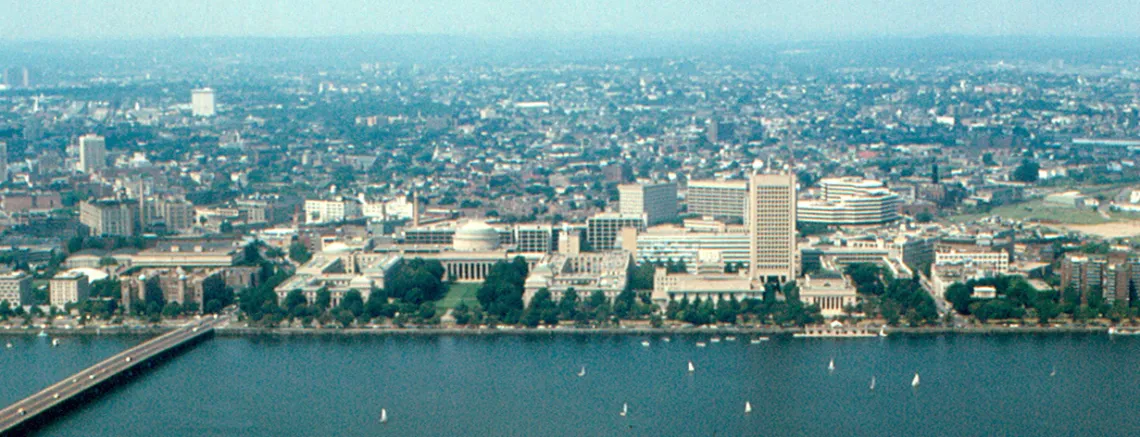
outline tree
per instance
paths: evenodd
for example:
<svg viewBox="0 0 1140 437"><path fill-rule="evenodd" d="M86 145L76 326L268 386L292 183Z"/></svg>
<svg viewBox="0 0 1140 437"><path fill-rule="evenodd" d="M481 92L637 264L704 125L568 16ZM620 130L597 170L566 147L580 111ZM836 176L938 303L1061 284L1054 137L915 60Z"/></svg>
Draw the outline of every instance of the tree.
<svg viewBox="0 0 1140 437"><path fill-rule="evenodd" d="M578 311L579 299L577 291L572 288L568 288L563 294L558 306L561 319L572 320L576 319Z"/></svg>
<svg viewBox="0 0 1140 437"><path fill-rule="evenodd" d="M1038 178L1039 164L1033 160L1025 159L1019 166L1015 168L1011 175L1012 180L1027 183L1037 182Z"/></svg>
<svg viewBox="0 0 1140 437"><path fill-rule="evenodd" d="M346 309L340 309L335 312L334 316L336 321L344 328L348 328L352 323L356 319L352 312Z"/></svg>
<svg viewBox="0 0 1140 437"><path fill-rule="evenodd" d="M323 311L328 310L331 305L331 294L328 289L323 287L317 291L315 298L315 306L319 309Z"/></svg>
<svg viewBox="0 0 1140 437"><path fill-rule="evenodd" d="M920 223L928 223L933 220L933 216L928 210L924 210L915 215L915 220Z"/></svg>
<svg viewBox="0 0 1140 437"><path fill-rule="evenodd" d="M155 314L159 313L166 303L164 294L157 277L152 277L147 280L144 285L144 301L148 309L147 314Z"/></svg>
<svg viewBox="0 0 1140 437"><path fill-rule="evenodd" d="M960 283L955 283L946 289L944 295L947 301L950 302L954 309L959 313L964 315L969 314L969 307L971 300L972 291L967 285Z"/></svg>
<svg viewBox="0 0 1140 437"><path fill-rule="evenodd" d="M219 232L223 234L228 234L232 233L234 229L232 224L228 221L223 221L219 227Z"/></svg>
<svg viewBox="0 0 1140 437"><path fill-rule="evenodd" d="M523 302L522 297L528 268L525 259L517 256L512 262L500 261L493 265L483 284L476 293L476 297L489 314L499 317L505 323L512 324L517 322L523 311Z"/></svg>
<svg viewBox="0 0 1140 437"><path fill-rule="evenodd" d="M170 302L164 307L162 311L162 315L167 318L173 318L177 317L182 314L183 309L181 305L177 302Z"/></svg>
<svg viewBox="0 0 1140 437"><path fill-rule="evenodd" d="M352 313L354 317L359 317L364 314L364 302L361 293L355 289L351 289L345 293L340 302L338 308L347 310Z"/></svg>
<svg viewBox="0 0 1140 437"><path fill-rule="evenodd" d="M203 301L207 304L204 310L207 313L216 313L224 307L232 304L234 300L234 293L232 288L227 286L223 278L219 275L213 275L208 277L202 282L203 294ZM215 304L209 305L210 301L215 301Z"/></svg>
<svg viewBox="0 0 1140 437"><path fill-rule="evenodd" d="M306 245L299 242L293 242L289 248L289 258L298 263L303 264L309 261L312 257Z"/></svg>
<svg viewBox="0 0 1140 437"><path fill-rule="evenodd" d="M300 289L295 289L288 292L284 301L284 308L287 312L292 313L294 309L300 306L306 305L307 301Z"/></svg>

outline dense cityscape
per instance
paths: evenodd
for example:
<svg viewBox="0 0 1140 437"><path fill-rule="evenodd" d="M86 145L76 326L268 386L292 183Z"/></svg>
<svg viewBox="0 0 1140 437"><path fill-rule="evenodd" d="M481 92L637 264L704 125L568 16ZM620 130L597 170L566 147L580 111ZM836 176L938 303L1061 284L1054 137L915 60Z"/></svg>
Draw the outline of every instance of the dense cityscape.
<svg viewBox="0 0 1140 437"><path fill-rule="evenodd" d="M752 57L734 55L587 60L437 61L356 57L321 65L205 40L191 43L188 64L166 64L147 47L125 56L76 68L45 62L5 66L0 94L1 259L0 316L10 328L107 327L175 321L237 305L241 314L230 326L297 328L677 327L711 325L842 328L836 333L855 333L860 326L967 328L994 324L1049 327L1112 326L1135 320L1140 267L1132 237L1140 232L1140 169L1136 165L1140 116L1140 63L1131 58L1103 60L990 54L891 62L847 59L838 46L783 48Z"/></svg>

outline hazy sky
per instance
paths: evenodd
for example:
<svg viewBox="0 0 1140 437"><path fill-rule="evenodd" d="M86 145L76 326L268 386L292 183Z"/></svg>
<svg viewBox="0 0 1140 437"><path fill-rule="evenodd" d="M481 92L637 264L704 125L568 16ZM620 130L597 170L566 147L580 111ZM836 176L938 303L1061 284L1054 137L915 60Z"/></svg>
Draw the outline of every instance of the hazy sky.
<svg viewBox="0 0 1140 437"><path fill-rule="evenodd" d="M0 0L0 39L117 38L181 36L309 36L422 33L488 36L525 36L574 33L643 34L744 33L774 39L804 39L878 36L975 35L1140 36L1140 0L671 0L199 0Z"/></svg>

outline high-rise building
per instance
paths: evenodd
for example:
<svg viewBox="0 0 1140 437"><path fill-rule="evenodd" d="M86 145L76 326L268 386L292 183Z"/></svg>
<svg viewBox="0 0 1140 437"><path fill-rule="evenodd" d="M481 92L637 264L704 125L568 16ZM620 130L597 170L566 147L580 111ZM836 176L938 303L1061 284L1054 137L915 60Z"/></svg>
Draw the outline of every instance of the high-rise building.
<svg viewBox="0 0 1140 437"><path fill-rule="evenodd" d="M215 91L210 88L192 89L191 102L192 115L195 117L211 117L215 115Z"/></svg>
<svg viewBox="0 0 1140 437"><path fill-rule="evenodd" d="M7 146L6 142L0 141L0 183L6 182L9 178L8 157Z"/></svg>
<svg viewBox="0 0 1140 437"><path fill-rule="evenodd" d="M647 224L651 226L672 220L677 216L677 187L675 183L668 182L666 183L648 183L624 184L619 186L619 212L623 215L633 216L644 214Z"/></svg>
<svg viewBox="0 0 1140 437"><path fill-rule="evenodd" d="M557 250L557 240L554 236L554 229L552 225L531 224L521 224L515 226L513 230L516 247L515 251L524 252L549 253Z"/></svg>
<svg viewBox="0 0 1140 437"><path fill-rule="evenodd" d="M49 281L49 301L52 306L62 308L71 303L75 303L84 301L88 299L90 286L89 279L84 273L78 272L63 272L58 274Z"/></svg>
<svg viewBox="0 0 1140 437"><path fill-rule="evenodd" d="M796 252L796 179L794 174L790 172L786 174L752 174L749 183L748 219L750 234L750 277L759 280L776 279L782 282L794 279L797 273Z"/></svg>
<svg viewBox="0 0 1140 437"><path fill-rule="evenodd" d="M106 156L105 141L104 137L93 134L87 134L79 137L79 171L86 173L94 173L106 167Z"/></svg>
<svg viewBox="0 0 1140 437"><path fill-rule="evenodd" d="M718 218L744 219L747 212L748 182L743 180L735 181L693 180L688 183L686 198L689 213Z"/></svg>
<svg viewBox="0 0 1140 437"><path fill-rule="evenodd" d="M644 214L632 215L608 213L594 215L587 219L587 242L593 251L609 251L621 246L616 242L623 228L633 228L643 232L646 228Z"/></svg>
<svg viewBox="0 0 1140 437"><path fill-rule="evenodd" d="M32 286L31 288L32 276L19 271L15 271L7 274L0 274L0 302L7 302L11 307L33 305Z"/></svg>
<svg viewBox="0 0 1140 437"><path fill-rule="evenodd" d="M135 235L138 216L138 204L132 201L118 200L103 200L93 202L83 201L80 205L80 223L88 227L92 236L131 236Z"/></svg>
<svg viewBox="0 0 1140 437"><path fill-rule="evenodd" d="M6 70L5 74L3 74L3 83L13 88L29 88L35 85L35 72L27 67L13 67Z"/></svg>

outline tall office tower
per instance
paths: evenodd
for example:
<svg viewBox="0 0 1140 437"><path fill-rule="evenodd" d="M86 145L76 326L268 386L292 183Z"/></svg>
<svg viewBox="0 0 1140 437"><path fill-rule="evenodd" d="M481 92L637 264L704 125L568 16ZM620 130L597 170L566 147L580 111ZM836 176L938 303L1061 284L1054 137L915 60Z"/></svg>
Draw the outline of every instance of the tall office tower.
<svg viewBox="0 0 1140 437"><path fill-rule="evenodd" d="M702 216L712 216L716 218L733 218L743 220L747 212L748 181L742 180L725 181L705 180L693 180L688 183L686 198L689 213L698 214Z"/></svg>
<svg viewBox="0 0 1140 437"><path fill-rule="evenodd" d="M0 141L0 183L7 182L9 177L9 173L8 164L9 166L8 157L7 146L5 142Z"/></svg>
<svg viewBox="0 0 1140 437"><path fill-rule="evenodd" d="M106 167L105 149L105 141L104 137L93 134L87 134L79 137L79 170L85 173L94 173Z"/></svg>
<svg viewBox="0 0 1140 437"><path fill-rule="evenodd" d="M669 183L625 184L619 186L619 214L633 216L645 214L647 225L651 226L672 220L677 217L677 187L675 183Z"/></svg>
<svg viewBox="0 0 1140 437"><path fill-rule="evenodd" d="M794 174L790 172L786 174L755 174L751 176L748 203L748 219L750 234L750 274L753 279L762 280L774 278L782 282L794 279L797 271L796 258L796 179Z"/></svg>
<svg viewBox="0 0 1140 437"><path fill-rule="evenodd" d="M215 115L215 94L213 89L210 88L192 89L191 104L193 117L211 117Z"/></svg>

